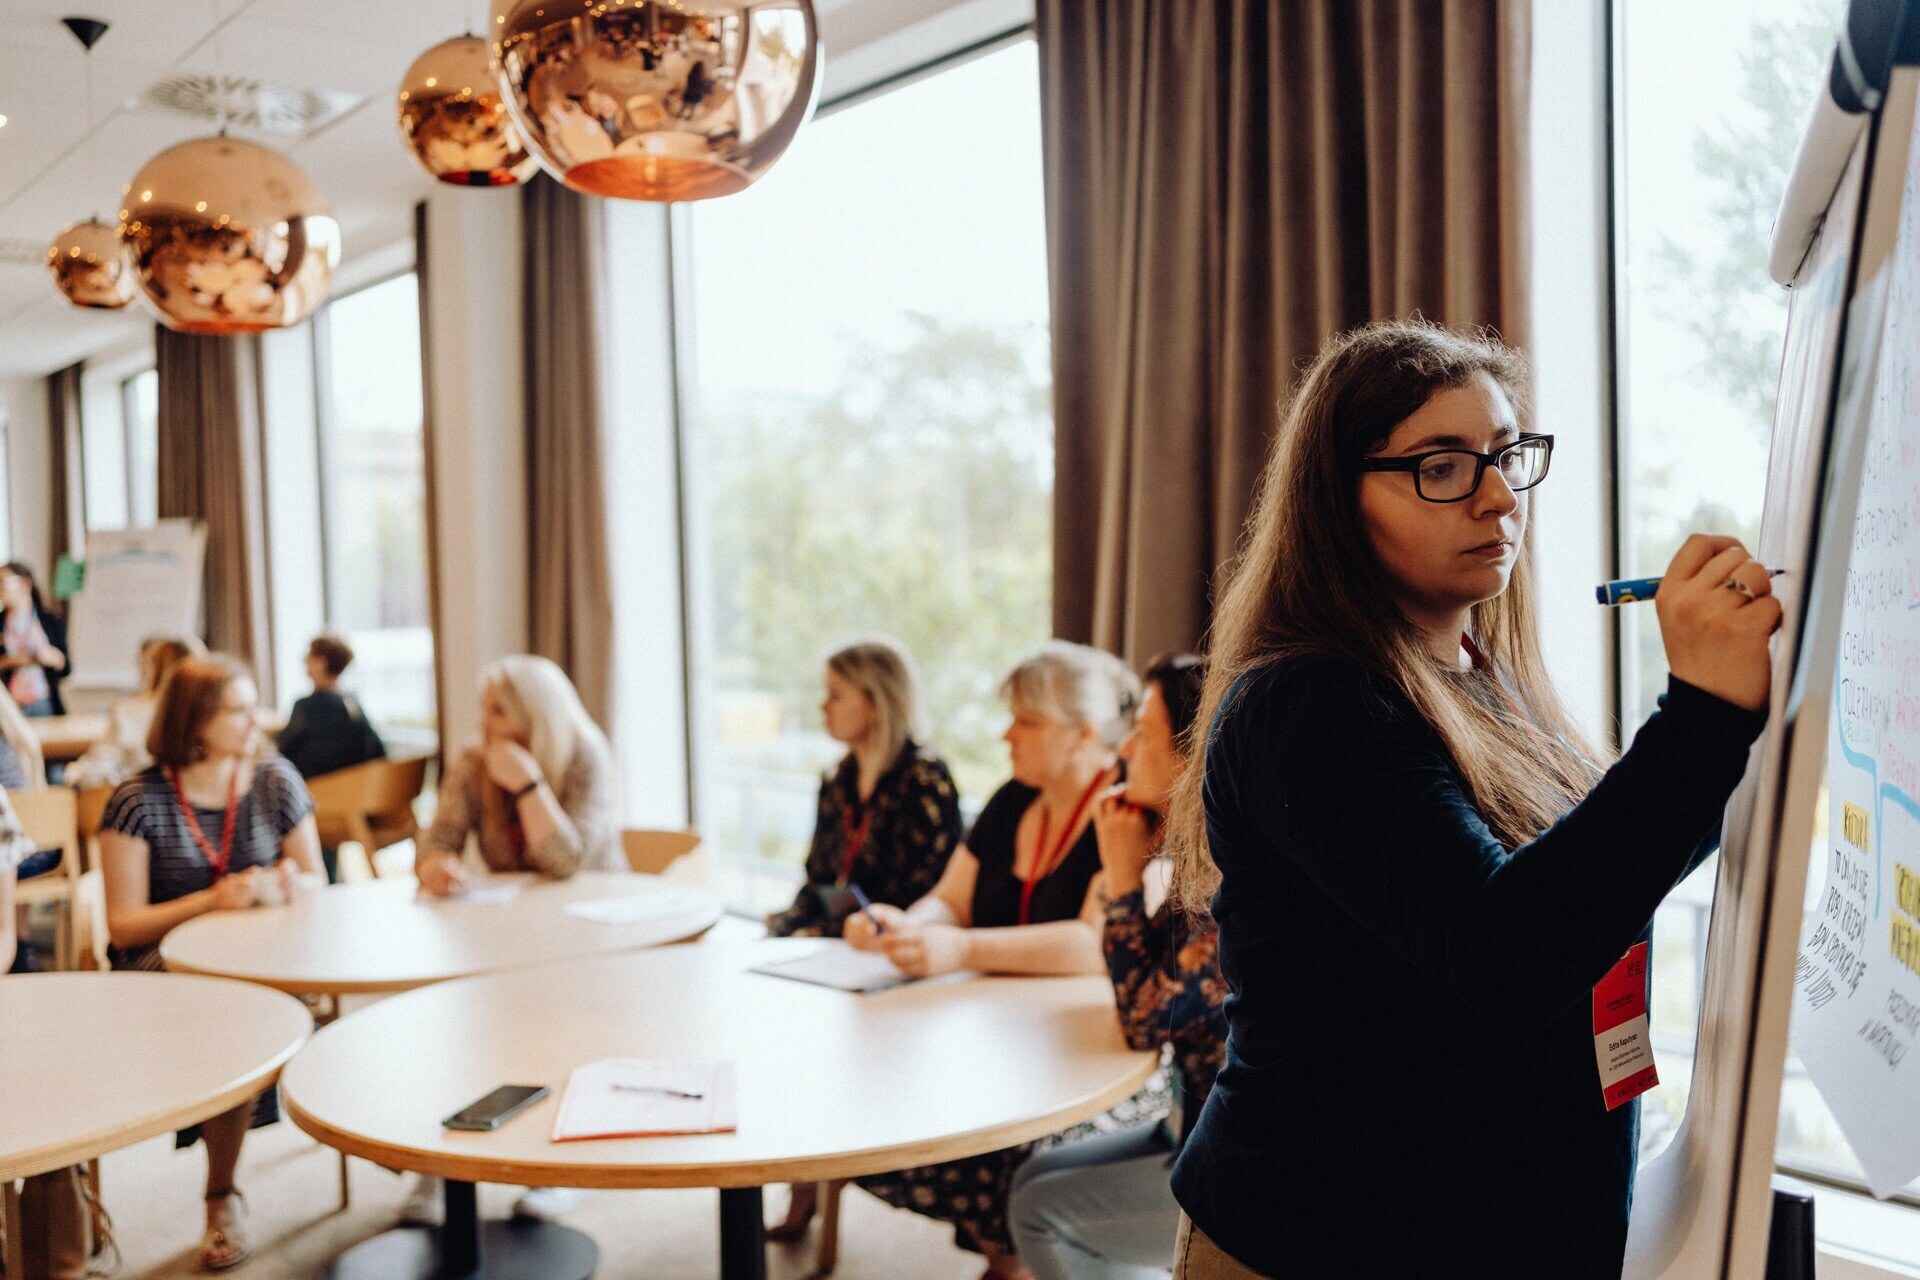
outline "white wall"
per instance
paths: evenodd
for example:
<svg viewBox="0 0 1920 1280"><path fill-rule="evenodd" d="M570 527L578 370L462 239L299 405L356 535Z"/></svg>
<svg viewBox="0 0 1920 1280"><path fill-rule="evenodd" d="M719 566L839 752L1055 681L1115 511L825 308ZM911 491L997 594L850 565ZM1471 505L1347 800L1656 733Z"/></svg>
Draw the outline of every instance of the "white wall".
<svg viewBox="0 0 1920 1280"><path fill-rule="evenodd" d="M476 735L478 673L489 660L527 649L528 574L521 301L521 225L519 192L439 187L427 200L425 278L430 340L422 355L426 365L437 602L435 624L440 670L439 701L445 745L450 750Z"/></svg>
<svg viewBox="0 0 1920 1280"><path fill-rule="evenodd" d="M1593 587L1611 576L1609 393L1605 364L1607 235L1602 74L1604 7L1600 0L1564 0L1534 10L1531 184L1533 207L1533 357L1536 373L1535 430L1556 436L1552 473L1533 503L1541 592L1543 640L1551 673L1570 710L1594 738L1610 740L1617 702L1608 673L1611 620L1594 599Z"/></svg>
<svg viewBox="0 0 1920 1280"><path fill-rule="evenodd" d="M23 561L44 575L52 571L48 560L50 545L51 442L45 378L12 378L0 383L0 397L4 397L7 420L6 439L10 559Z"/></svg>

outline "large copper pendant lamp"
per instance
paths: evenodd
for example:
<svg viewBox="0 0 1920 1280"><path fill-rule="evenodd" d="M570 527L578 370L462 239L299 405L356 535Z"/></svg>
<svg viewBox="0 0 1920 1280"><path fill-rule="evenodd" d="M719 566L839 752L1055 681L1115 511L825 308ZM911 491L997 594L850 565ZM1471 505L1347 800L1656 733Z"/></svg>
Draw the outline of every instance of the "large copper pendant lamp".
<svg viewBox="0 0 1920 1280"><path fill-rule="evenodd" d="M511 119L490 67L490 52L486 42L470 34L445 41L424 52L407 70L398 97L398 122L412 154L430 174L443 182L465 186L506 186L524 181L538 167Z"/></svg>
<svg viewBox="0 0 1920 1280"><path fill-rule="evenodd" d="M820 42L810 0L493 0L490 29L497 78L518 127L542 165L570 187L589 194L653 201L692 201L739 193L763 175L783 153L813 108L819 82Z"/></svg>
<svg viewBox="0 0 1920 1280"><path fill-rule="evenodd" d="M119 229L122 251L144 301L169 329L206 334L252 333L299 323L323 302L340 249L340 232L325 199L302 168L276 150L237 139L216 135L179 144L150 159L127 188Z"/></svg>
<svg viewBox="0 0 1920 1280"><path fill-rule="evenodd" d="M48 267L54 285L75 307L120 310L133 299L134 283L122 260L117 229L95 218L64 227L48 249Z"/></svg>

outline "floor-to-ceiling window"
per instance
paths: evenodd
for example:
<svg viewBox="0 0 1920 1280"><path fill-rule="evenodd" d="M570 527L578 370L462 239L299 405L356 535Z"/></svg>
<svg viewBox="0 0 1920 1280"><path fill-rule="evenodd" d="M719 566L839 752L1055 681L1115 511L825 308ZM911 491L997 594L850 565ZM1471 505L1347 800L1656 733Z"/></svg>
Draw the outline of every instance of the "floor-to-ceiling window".
<svg viewBox="0 0 1920 1280"><path fill-rule="evenodd" d="M346 637L357 655L348 680L379 723L430 728L435 720L434 649L428 594L423 402L417 276L407 273L333 300L315 320L318 458L326 626ZM304 647L309 636L279 638L279 644Z"/></svg>
<svg viewBox="0 0 1920 1280"><path fill-rule="evenodd" d="M950 759L967 802L978 804L1006 773L996 683L1006 668L1049 631L1052 463L1047 286L1036 49L1022 40L817 117L767 179L741 196L692 206L686 219L681 331L688 348L685 423L697 812L724 889L739 906L759 908L790 895L808 843L821 771L843 751L824 735L819 717L823 657L841 642L874 632L898 639L918 663L933 747Z"/></svg>

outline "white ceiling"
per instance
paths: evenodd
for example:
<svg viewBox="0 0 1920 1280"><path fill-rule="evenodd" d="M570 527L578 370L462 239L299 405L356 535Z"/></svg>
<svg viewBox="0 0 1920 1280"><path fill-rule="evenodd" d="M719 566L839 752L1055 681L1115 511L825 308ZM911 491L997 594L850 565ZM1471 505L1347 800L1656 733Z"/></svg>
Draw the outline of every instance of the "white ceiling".
<svg viewBox="0 0 1920 1280"><path fill-rule="evenodd" d="M361 105L304 140L234 131L280 149L306 168L332 203L350 262L410 236L412 207L432 186L402 148L394 120L393 95L406 66L424 49L485 18L482 0L8 0L0 43L0 156L0 249L44 247L65 224L96 214L112 222L121 188L150 156L172 144L213 131L210 125L137 102L149 85L169 75L190 72L252 77L281 87L342 90L362 97ZM41 374L84 357L137 342L151 322L136 304L120 314L74 310L52 289L41 261L17 262L0 253L0 378ZM834 56L981 5L983 0L815 0L831 68ZM92 52L94 126L87 124L86 56L59 19L71 15L99 18L111 26Z"/></svg>

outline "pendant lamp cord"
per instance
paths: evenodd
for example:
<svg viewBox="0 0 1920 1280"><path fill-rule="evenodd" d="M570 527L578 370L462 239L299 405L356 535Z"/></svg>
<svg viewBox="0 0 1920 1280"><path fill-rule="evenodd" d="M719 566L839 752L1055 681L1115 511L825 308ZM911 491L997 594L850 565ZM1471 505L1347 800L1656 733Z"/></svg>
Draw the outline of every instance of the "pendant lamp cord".
<svg viewBox="0 0 1920 1280"><path fill-rule="evenodd" d="M214 78L217 107L218 133L223 138L227 136L229 128L229 101L230 87L227 79L222 37L222 17L220 0L210 0L214 18L214 25L212 33L215 64Z"/></svg>

